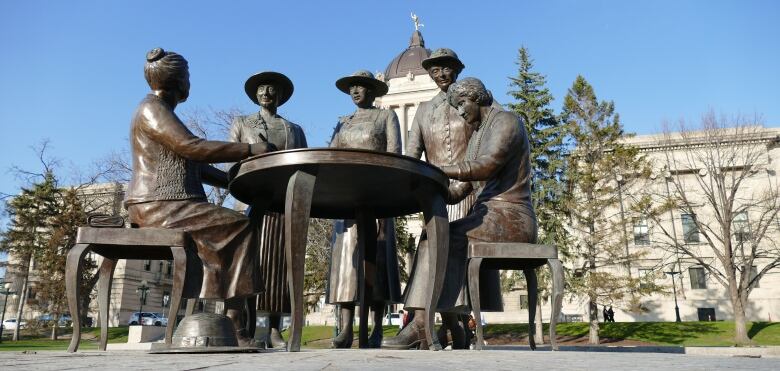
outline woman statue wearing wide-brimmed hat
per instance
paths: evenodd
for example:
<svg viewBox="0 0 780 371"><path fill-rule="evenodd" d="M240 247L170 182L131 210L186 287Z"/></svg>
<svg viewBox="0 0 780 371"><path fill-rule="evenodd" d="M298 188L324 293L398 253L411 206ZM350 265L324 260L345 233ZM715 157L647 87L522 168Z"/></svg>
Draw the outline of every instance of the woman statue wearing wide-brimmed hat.
<svg viewBox="0 0 780 371"><path fill-rule="evenodd" d="M374 99L387 93L388 88L385 83L375 78L372 73L362 70L336 81L337 88L350 96L357 109L353 114L340 118L331 140L330 146L336 148L355 148L389 152L401 154L400 126L395 111L373 107ZM335 222L332 254L326 302L340 305L340 334L332 341L335 348L348 348L352 346L354 311L358 296L357 229L353 220L344 220ZM378 235L376 249L369 249L365 252L366 260L366 298L374 314L374 325L369 341L369 347L380 347L382 338L382 319L386 305L401 302L400 282L395 242L395 231L393 219L380 219L378 223ZM361 316L368 316L368 308L361 308Z"/></svg>
<svg viewBox="0 0 780 371"><path fill-rule="evenodd" d="M282 150L308 147L302 128L277 114L278 107L284 104L292 95L294 87L290 79L279 72L261 72L249 77L245 84L245 92L252 101L260 106L259 112L244 116L239 116L234 119L229 135L230 141L246 143L267 143L276 150ZM262 218L262 231L259 252L259 261L264 270L262 280L265 284L266 290L258 296L256 307L258 312L268 314L269 318L269 329L266 344L274 348L287 347L280 333L280 320L282 315L290 312L289 291L286 278L286 269L284 249L284 232L283 215L268 211ZM248 326L251 332L254 322L253 301L250 305L250 317ZM236 209L246 211L247 205L236 201Z"/></svg>

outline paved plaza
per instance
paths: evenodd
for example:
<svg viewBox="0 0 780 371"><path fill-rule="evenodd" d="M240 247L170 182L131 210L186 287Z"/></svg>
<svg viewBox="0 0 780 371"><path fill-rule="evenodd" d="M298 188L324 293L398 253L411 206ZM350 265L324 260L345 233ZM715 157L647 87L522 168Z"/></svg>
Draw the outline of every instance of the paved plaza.
<svg viewBox="0 0 780 371"><path fill-rule="evenodd" d="M358 350L306 350L296 353L273 351L251 354L191 354L157 355L136 351L120 351L104 352L90 351L71 354L61 351L40 351L36 353L0 352L0 370L104 370L200 370L205 369L228 370L282 369L287 370L405 370L416 369L453 371L468 369L489 371L498 370L680 370L780 370L780 358L770 357L755 358L726 356L704 356L685 354L592 352L563 351L554 353L510 350L464 351L445 351L439 352L417 351Z"/></svg>

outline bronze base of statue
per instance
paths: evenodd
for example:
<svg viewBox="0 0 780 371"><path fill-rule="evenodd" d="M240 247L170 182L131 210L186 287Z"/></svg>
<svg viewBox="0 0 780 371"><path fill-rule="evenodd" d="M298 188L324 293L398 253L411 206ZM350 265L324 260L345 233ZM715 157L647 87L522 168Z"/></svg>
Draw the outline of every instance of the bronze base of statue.
<svg viewBox="0 0 780 371"><path fill-rule="evenodd" d="M154 344L150 352L154 354L173 353L215 353L238 352L259 352L261 348L254 346L240 346L232 321L225 315L213 313L197 313L185 317L177 327L170 345L162 344Z"/></svg>

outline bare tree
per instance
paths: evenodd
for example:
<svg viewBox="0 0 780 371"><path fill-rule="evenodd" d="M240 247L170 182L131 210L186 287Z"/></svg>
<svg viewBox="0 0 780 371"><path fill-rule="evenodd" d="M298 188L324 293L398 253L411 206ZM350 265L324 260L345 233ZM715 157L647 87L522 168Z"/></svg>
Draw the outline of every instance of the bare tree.
<svg viewBox="0 0 780 371"><path fill-rule="evenodd" d="M764 129L759 117L719 117L711 112L703 116L699 130L692 130L680 121L679 132L673 133L666 129L661 160L665 166L665 177L670 192L657 195L655 200L648 204L646 214L652 217L661 235L659 242L671 255L679 255L705 270L708 276L727 290L734 313L735 329L735 343L740 345L750 343L746 326L746 310L751 292L764 275L780 265L780 247L777 240L778 225L777 220L780 204L777 176L770 164L769 150L778 144L777 131ZM674 224L663 221L670 211L680 211L685 219L681 239L677 235Z"/></svg>

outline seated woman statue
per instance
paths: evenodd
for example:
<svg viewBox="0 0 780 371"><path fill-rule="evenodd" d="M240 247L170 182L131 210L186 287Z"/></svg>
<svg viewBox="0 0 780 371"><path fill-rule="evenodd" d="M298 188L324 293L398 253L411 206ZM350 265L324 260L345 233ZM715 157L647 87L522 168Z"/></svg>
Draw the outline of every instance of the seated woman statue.
<svg viewBox="0 0 780 371"><path fill-rule="evenodd" d="M190 88L188 63L181 55L157 48L147 53L144 75L152 91L141 101L131 121L130 139L132 147L133 173L125 202L131 223L138 227L172 228L187 231L193 240L202 264L202 275L188 273L186 286L199 288L199 298L225 300L227 316L233 321L241 345L248 345L253 341L245 335L241 325L241 312L245 298L263 291L257 249L260 234L259 227L241 213L208 202L201 182L223 188L227 186L227 175L207 163L236 162L253 155L264 153L274 149L269 143L246 144L204 140L192 134L174 112L176 106L188 98Z"/></svg>
<svg viewBox="0 0 780 371"><path fill-rule="evenodd" d="M440 167L447 176L455 180L450 183L448 204L457 203L476 189L478 193L475 203L465 217L451 222L449 239L450 243L444 282L438 305L442 317L456 315L462 311L457 304L458 297L466 287L467 246L470 241L493 242L520 242L535 243L537 235L537 222L531 199L530 147L523 123L515 114L492 107L492 96L479 79L465 78L450 86L447 100L474 131L469 141L464 159L454 164ZM384 340L383 347L396 348L400 345L416 344L422 340L421 334L426 316L415 313L412 329L393 338ZM465 334L452 329L453 349L465 348ZM414 279L410 285L424 285L430 283ZM423 307L424 303L407 303L408 307ZM416 269L429 269L419 265Z"/></svg>
<svg viewBox="0 0 780 371"><path fill-rule="evenodd" d="M400 126L395 111L373 107L373 103L376 97L386 94L389 88L385 83L375 78L369 71L362 70L336 81L337 88L350 96L357 109L353 114L341 117L331 140L330 147L337 148L354 148L396 153L401 154ZM327 296L327 303L340 305L340 332L333 342L333 348L350 348L353 340L353 325L355 304L358 300L358 269L357 228L354 220L340 220L335 223ZM382 340L382 321L385 307L389 304L399 303L401 299L400 280L395 240L394 220L390 218L378 220L377 244L375 248L367 247L365 252L366 268L366 300L374 314L373 319L374 325L369 340L369 347L376 348L380 347ZM368 308L361 308L361 316L368 316Z"/></svg>
<svg viewBox="0 0 780 371"><path fill-rule="evenodd" d="M260 110L253 114L235 117L229 133L229 142L254 143L269 142L279 150L306 148L307 144L305 136L301 127L287 120L277 113L277 109L291 98L294 88L292 81L286 75L276 72L267 71L251 75L245 83L245 91L250 100L260 106ZM256 312L250 309L256 308L258 312L268 315L268 330L265 342L272 348L286 348L286 343L281 335L281 317L291 311L284 246L284 219L282 214L274 212L266 212L262 217L262 231L259 249L259 258L263 265L263 279L266 291L259 295L256 301L251 299L249 314L249 329L254 324ZM247 205L236 200L234 210L248 212Z"/></svg>

